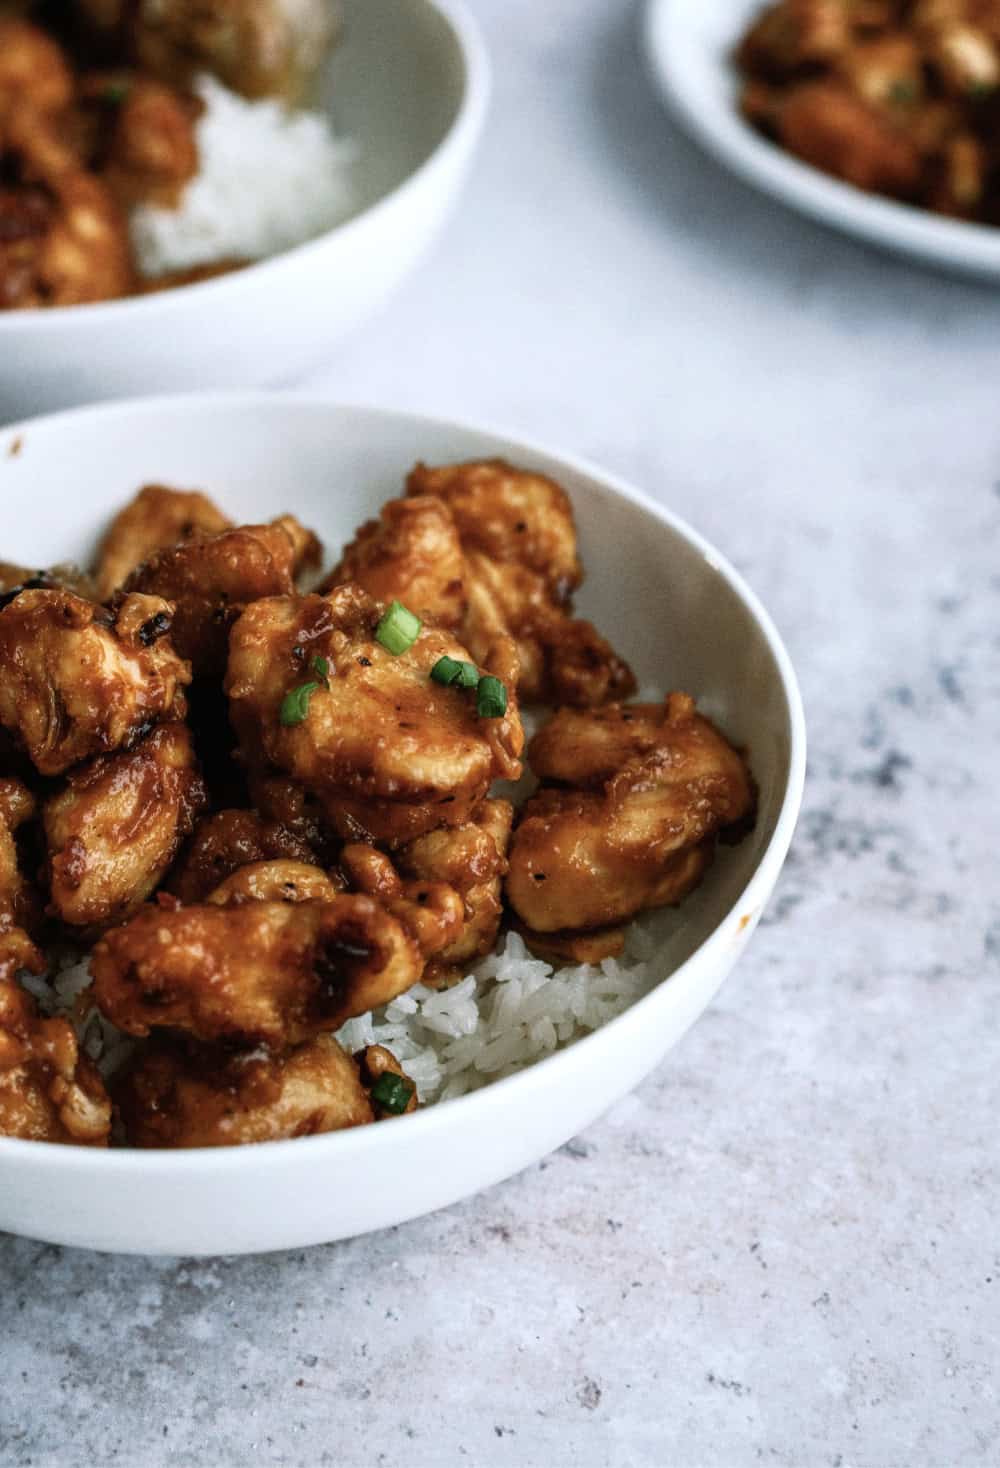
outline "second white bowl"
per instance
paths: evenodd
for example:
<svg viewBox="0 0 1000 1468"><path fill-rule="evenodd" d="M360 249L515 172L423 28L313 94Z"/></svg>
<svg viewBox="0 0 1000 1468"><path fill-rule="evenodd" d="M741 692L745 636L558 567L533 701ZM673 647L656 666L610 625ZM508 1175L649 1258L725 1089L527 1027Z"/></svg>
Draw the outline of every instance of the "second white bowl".
<svg viewBox="0 0 1000 1468"><path fill-rule="evenodd" d="M358 210L351 219L311 242L227 276L150 296L61 309L0 312L0 422L62 406L156 390L251 386L281 381L319 361L332 345L376 309L411 270L442 227L468 168L485 114L489 87L486 55L477 29L458 0L346 0L344 39L331 60L327 91L337 132L358 145L353 181Z"/></svg>

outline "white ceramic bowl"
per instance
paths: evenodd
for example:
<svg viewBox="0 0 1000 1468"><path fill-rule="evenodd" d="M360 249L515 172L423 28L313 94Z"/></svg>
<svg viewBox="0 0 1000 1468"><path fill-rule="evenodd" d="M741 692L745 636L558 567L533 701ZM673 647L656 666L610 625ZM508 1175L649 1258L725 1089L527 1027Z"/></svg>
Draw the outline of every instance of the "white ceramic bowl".
<svg viewBox="0 0 1000 1468"><path fill-rule="evenodd" d="M556 477L572 494L588 576L579 604L632 660L641 682L688 690L748 751L761 794L757 829L738 846L724 849L701 889L664 923L658 987L617 1020L517 1076L397 1122L299 1140L209 1151L112 1153L0 1138L0 1228L52 1241L130 1253L217 1254L295 1247L378 1229L444 1206L519 1170L570 1138L646 1075L708 1004L748 940L784 860L800 803L806 738L799 693L785 650L766 613L732 568L695 533L647 497L589 466L495 434L419 417L281 396L227 396L139 401L56 415L0 432L0 544L4 557L29 564L88 558L105 519L145 480L206 488L231 512L258 521L288 509L319 530L330 553L387 499L399 493L404 473L418 457L433 462L498 454Z"/></svg>
<svg viewBox="0 0 1000 1468"><path fill-rule="evenodd" d="M816 220L882 248L956 272L994 279L1000 278L1000 228L949 219L854 188L798 160L755 132L737 111L739 81L732 64L732 51L753 16L762 9L766 0L647 0L643 29L645 51L654 82L682 124L709 152L749 183Z"/></svg>
<svg viewBox="0 0 1000 1468"><path fill-rule="evenodd" d="M356 141L360 152L353 173L358 208L351 218L314 241L227 276L147 297L44 311L0 312L0 422L67 405L149 391L252 386L283 381L315 364L347 332L378 308L418 261L444 223L468 167L484 118L489 87L487 59L477 29L459 0L346 0L344 40L332 57L324 91L338 133Z"/></svg>

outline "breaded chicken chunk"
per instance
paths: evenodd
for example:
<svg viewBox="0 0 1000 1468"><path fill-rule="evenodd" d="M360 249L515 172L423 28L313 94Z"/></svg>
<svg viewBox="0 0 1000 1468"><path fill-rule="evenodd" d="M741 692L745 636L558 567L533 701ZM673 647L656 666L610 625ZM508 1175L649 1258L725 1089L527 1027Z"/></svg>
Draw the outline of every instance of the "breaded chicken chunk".
<svg viewBox="0 0 1000 1468"><path fill-rule="evenodd" d="M377 900L364 895L342 894L329 901L250 901L233 906L145 907L121 927L109 931L95 948L91 962L96 1002L104 1014L127 1033L141 1036L156 1028L181 1029L204 1041L251 1045L264 1042L274 1049L301 1043L395 997L420 980L426 956L415 937Z"/></svg>
<svg viewBox="0 0 1000 1468"><path fill-rule="evenodd" d="M232 873L250 864L282 860L311 865L315 858L311 846L281 823L266 818L254 810L228 809L217 812L201 821L165 884L167 889L187 905L204 902Z"/></svg>
<svg viewBox="0 0 1000 1468"><path fill-rule="evenodd" d="M127 752L98 758L71 771L65 788L46 802L44 812L52 912L72 927L87 927L122 921L143 902L158 885L207 800L194 755L190 734L185 724L163 724Z"/></svg>
<svg viewBox="0 0 1000 1468"><path fill-rule="evenodd" d="M506 891L511 906L527 928L543 933L604 928L621 923L645 908L677 903L700 880L711 858L713 838L724 828L738 828L752 816L756 793L745 761L684 694L673 693L660 710L650 705L585 713L561 710L531 743L528 760L541 779L576 783L544 786L527 802L512 840Z"/></svg>
<svg viewBox="0 0 1000 1468"><path fill-rule="evenodd" d="M37 801L24 782L12 777L0 778L0 981L13 978L19 971L42 972L45 966L43 957L29 935L40 914L40 904L33 888L22 873L15 837L16 830L36 814Z"/></svg>
<svg viewBox="0 0 1000 1468"><path fill-rule="evenodd" d="M590 623L571 617L571 596L582 580L573 515L567 494L555 481L495 459L432 468L420 463L409 473L406 486L409 496L437 496L450 508L465 558L466 612L458 632L478 661L499 636L513 636L520 661L519 691L524 702L541 700L588 706L627 696L635 687L630 669Z"/></svg>
<svg viewBox="0 0 1000 1468"><path fill-rule="evenodd" d="M0 723L15 735L40 773L54 776L87 758L130 746L158 720L184 717L185 705L182 690L190 681L190 666L177 655L168 636L173 618L173 605L155 596L128 595L113 614L64 590L30 590L22 592L0 610Z"/></svg>
<svg viewBox="0 0 1000 1468"><path fill-rule="evenodd" d="M61 113L71 105L74 91L74 79L68 60L60 46L36 25L13 15L0 15L0 110L7 105L29 106L37 112L48 115Z"/></svg>
<svg viewBox="0 0 1000 1468"><path fill-rule="evenodd" d="M284 516L269 525L244 526L174 546L158 552L129 575L124 590L168 597L177 607L171 635L179 653L190 660L196 677L220 680L226 667L229 628L245 607L259 599L293 593L296 572L319 559L319 542L292 517Z"/></svg>
<svg viewBox="0 0 1000 1468"><path fill-rule="evenodd" d="M32 998L14 983L0 980L0 1136L91 1146L106 1146L111 1124L111 1105L99 1075L89 1061L80 1055L71 1025L63 1018L42 1019Z"/></svg>
<svg viewBox="0 0 1000 1468"><path fill-rule="evenodd" d="M237 1145L313 1135L374 1122L375 1117L357 1065L331 1035L322 1034L287 1051L273 1053L264 1047L235 1052L172 1036L156 1037L113 1089L129 1144L135 1146L165 1148Z"/></svg>
<svg viewBox="0 0 1000 1468"><path fill-rule="evenodd" d="M115 517L104 536L94 571L97 599L105 602L121 587L132 572L158 552L191 541L216 535L231 527L231 521L207 496L198 491L183 491L159 485L146 485Z"/></svg>
<svg viewBox="0 0 1000 1468"><path fill-rule="evenodd" d="M509 703L502 718L478 718L473 694L435 682L429 672L443 656L468 662L468 653L446 630L424 627L407 651L395 656L375 637L384 607L350 584L320 596L270 598L251 605L232 628L226 689L244 760L262 772L269 766L283 771L320 800L331 822L343 838L399 845L440 825L461 825L484 798L494 778L517 778L523 737L513 686L515 671L510 647L499 645L487 667L506 683Z"/></svg>
<svg viewBox="0 0 1000 1468"><path fill-rule="evenodd" d="M388 502L382 509L379 518L364 524L320 589L324 592L351 581L379 601L398 600L421 617L453 631L460 626L466 611L465 562L455 520L444 500L427 494Z"/></svg>
<svg viewBox="0 0 1000 1468"><path fill-rule="evenodd" d="M240 867L223 880L205 899L208 904L228 906L248 901L278 901L292 903L314 900L329 901L345 890L346 884L337 872L328 873L316 865L287 859L251 862Z"/></svg>
<svg viewBox="0 0 1000 1468"><path fill-rule="evenodd" d="M502 911L502 880L507 870L507 853L514 813L512 805L507 800L487 799L472 813L469 821L459 827L444 827L420 837L394 854L396 864L403 877L429 882L446 882L460 894L465 909L461 933L430 962L424 982L446 977L490 952L496 940Z"/></svg>

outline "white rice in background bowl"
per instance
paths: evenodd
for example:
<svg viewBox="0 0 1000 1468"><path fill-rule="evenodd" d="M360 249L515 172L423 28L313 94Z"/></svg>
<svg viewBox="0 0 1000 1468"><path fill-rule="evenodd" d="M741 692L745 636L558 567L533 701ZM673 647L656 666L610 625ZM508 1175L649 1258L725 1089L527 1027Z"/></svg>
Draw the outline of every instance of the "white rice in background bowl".
<svg viewBox="0 0 1000 1468"><path fill-rule="evenodd" d="M148 277L232 259L255 260L277 254L324 233L350 215L355 203L350 170L358 155L355 143L336 137L327 116L322 112L291 110L278 100L246 100L207 75L198 81L196 91L205 108L196 126L199 173L188 185L177 209L142 204L132 212L130 224L133 247L141 270Z"/></svg>

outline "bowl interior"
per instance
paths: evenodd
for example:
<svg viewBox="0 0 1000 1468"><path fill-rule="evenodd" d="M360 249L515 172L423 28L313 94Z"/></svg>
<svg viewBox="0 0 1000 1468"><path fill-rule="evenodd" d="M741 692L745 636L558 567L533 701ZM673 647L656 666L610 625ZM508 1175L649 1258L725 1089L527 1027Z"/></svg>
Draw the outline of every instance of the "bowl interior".
<svg viewBox="0 0 1000 1468"><path fill-rule="evenodd" d="M721 923L755 871L772 836L789 787L795 717L776 646L760 609L721 560L689 532L582 468L496 436L431 420L291 398L249 396L237 398L166 399L71 412L6 431L0 437L0 559L38 566L68 559L87 564L106 520L145 482L206 489L237 521L263 521L290 510L318 531L330 562L359 524L401 491L404 474L418 458L433 462L499 454L552 475L564 484L573 499L588 576L577 604L633 663L641 686L689 691L735 742L746 746L760 790L760 815L755 831L736 847L723 847L706 883L681 907L658 918L659 965L665 978Z"/></svg>
<svg viewBox="0 0 1000 1468"><path fill-rule="evenodd" d="M358 143L358 156L352 173L356 197L354 213L360 213L396 188L431 156L454 123L463 99L466 80L463 57L456 34L442 12L425 0L344 0L344 33L328 64L313 105L329 110L339 134Z"/></svg>

